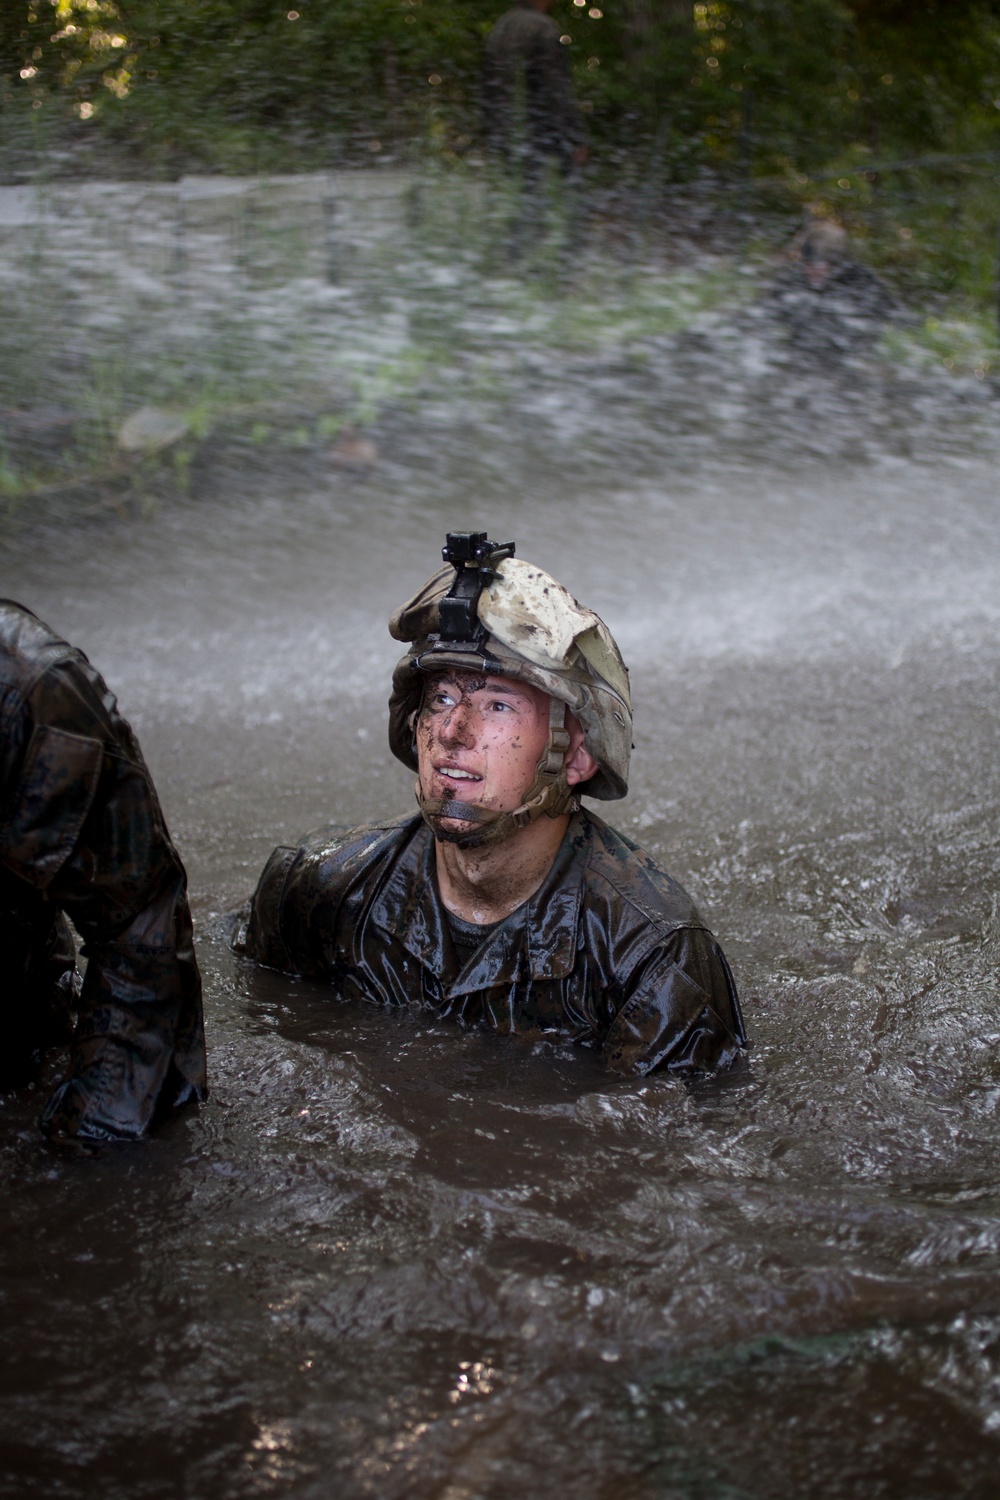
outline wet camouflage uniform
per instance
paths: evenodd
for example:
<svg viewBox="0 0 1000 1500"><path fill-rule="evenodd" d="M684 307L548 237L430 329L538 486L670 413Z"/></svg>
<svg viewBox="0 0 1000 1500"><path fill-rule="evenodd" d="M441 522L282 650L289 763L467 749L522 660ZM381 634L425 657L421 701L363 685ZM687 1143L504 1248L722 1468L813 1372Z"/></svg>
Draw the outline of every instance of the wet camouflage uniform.
<svg viewBox="0 0 1000 1500"><path fill-rule="evenodd" d="M280 971L332 982L344 997L357 996L394 1005L414 1005L502 1032L553 1032L598 1050L613 1071L644 1074L658 1067L682 1073L719 1068L732 1060L745 1040L736 991L725 957L682 888L631 842L588 811L574 813L556 859L540 890L459 959L448 914L437 893L433 836L420 815L347 832L327 827L308 836L298 848L277 848L266 866L235 945L248 956Z"/></svg>
<svg viewBox="0 0 1000 1500"><path fill-rule="evenodd" d="M85 658L20 605L0 600L0 951L4 968L5 1083L18 1082L46 1047L70 1034L70 1008L78 1010L70 1074L46 1107L42 1125L52 1136L97 1139L139 1137L158 1113L206 1095L206 1079L200 977L195 959L184 869L170 839L140 748L107 687ZM67 915L84 941L88 969L78 993Z"/></svg>
<svg viewBox="0 0 1000 1500"><path fill-rule="evenodd" d="M511 9L496 22L485 43L483 92L488 144L508 157L527 157L529 162L554 158L567 170L575 150L586 141L586 129L573 92L567 49L559 43L559 26L548 16L526 3Z"/></svg>

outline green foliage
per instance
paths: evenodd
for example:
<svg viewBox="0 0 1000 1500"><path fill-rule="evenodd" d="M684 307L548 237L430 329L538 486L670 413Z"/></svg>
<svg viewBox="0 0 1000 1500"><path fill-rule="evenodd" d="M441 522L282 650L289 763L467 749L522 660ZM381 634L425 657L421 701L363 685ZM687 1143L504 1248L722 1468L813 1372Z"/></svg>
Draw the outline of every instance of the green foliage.
<svg viewBox="0 0 1000 1500"><path fill-rule="evenodd" d="M557 0L552 13L567 40L577 94L591 126L593 174L652 196L665 184L707 169L787 211L817 210L837 216L868 243L876 262L943 292L987 298L995 275L995 153L1000 154L1000 0ZM483 38L508 0L6 0L0 7L0 168L25 174L25 161L51 161L53 146L87 144L101 174L303 170L434 155L446 164L483 157L479 83ZM959 154L971 165L934 164L896 170L900 161Z"/></svg>
<svg viewBox="0 0 1000 1500"><path fill-rule="evenodd" d="M998 337L995 323L984 319L972 312L963 317L956 315L944 318L928 317L913 328L891 330L883 337L883 353L895 362L931 366L938 365L950 373L975 376L981 380L1000 366Z"/></svg>
<svg viewBox="0 0 1000 1500"><path fill-rule="evenodd" d="M284 154L287 164L305 153L369 158L415 144L457 154L474 148L480 137L478 86L482 38L504 5L501 0L256 0L9 0L0 12L0 72L6 109L37 106L129 139L146 153L219 165ZM968 149L969 141L998 143L1000 80L1000 2L994 0L712 0L690 4L667 0L557 0L553 15L570 41L577 90L599 142L629 152L655 136L665 160L730 163L752 157L757 173L788 164L809 172L856 141L878 152Z"/></svg>

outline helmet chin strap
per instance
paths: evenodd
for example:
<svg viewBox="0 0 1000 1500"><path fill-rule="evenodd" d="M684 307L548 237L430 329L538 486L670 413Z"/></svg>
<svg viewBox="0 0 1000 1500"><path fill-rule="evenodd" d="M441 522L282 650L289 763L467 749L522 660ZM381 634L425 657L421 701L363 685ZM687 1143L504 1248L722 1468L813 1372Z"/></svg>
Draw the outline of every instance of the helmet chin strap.
<svg viewBox="0 0 1000 1500"><path fill-rule="evenodd" d="M518 829L528 826L544 814L554 818L578 807L578 800L567 782L564 761L571 741L565 726L566 705L554 697L550 697L548 738L546 748L537 765L534 779L519 807L511 811L501 811L447 798L424 798L419 781L415 784L416 798L422 814L435 837L463 848L483 847L500 841ZM453 831L442 826L444 821L462 821L472 825L467 830Z"/></svg>

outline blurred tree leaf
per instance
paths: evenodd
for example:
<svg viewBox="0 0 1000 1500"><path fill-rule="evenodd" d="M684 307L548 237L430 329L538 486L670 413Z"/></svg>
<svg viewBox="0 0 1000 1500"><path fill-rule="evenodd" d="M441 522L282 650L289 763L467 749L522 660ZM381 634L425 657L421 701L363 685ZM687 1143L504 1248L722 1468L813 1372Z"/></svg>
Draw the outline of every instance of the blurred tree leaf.
<svg viewBox="0 0 1000 1500"><path fill-rule="evenodd" d="M462 152L481 140L478 81L483 37L504 7L499 0L152 0L8 0L0 9L0 55L4 108L42 99L68 120L80 116L149 152L170 146L192 161L221 161L237 138L245 150L301 161L303 151L338 152L342 159L416 143ZM794 170L810 172L852 148L891 154L955 150L996 141L1000 118L1000 0L599 0L559 0L553 14L567 37L576 83L598 150L628 158L654 138L664 162L736 163L762 174Z"/></svg>

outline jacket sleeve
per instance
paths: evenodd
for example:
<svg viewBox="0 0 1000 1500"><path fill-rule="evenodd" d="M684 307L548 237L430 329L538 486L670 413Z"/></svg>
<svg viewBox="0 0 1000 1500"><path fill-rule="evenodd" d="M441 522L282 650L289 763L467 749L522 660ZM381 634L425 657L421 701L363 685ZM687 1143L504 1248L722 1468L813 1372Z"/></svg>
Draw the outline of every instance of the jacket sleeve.
<svg viewBox="0 0 1000 1500"><path fill-rule="evenodd" d="M735 984L724 954L709 932L699 927L682 927L654 949L630 979L627 998L608 1031L603 1050L608 1066L615 1072L645 1074L659 1068L683 1074L709 1071L729 1065L746 1042Z"/></svg>
<svg viewBox="0 0 1000 1500"><path fill-rule="evenodd" d="M7 790L0 827L0 864L53 909L65 911L84 941L87 970L80 998L71 1076L56 1093L42 1119L50 1134L86 1138L137 1137L146 1130L158 1105L169 1106L206 1092L200 977L195 959L184 869L168 835L156 794L137 744L106 686L85 660L74 655L39 676L23 705L24 747L18 765L7 767Z"/></svg>
<svg viewBox="0 0 1000 1500"><path fill-rule="evenodd" d="M351 829L331 823L309 834L297 848L280 846L273 851L258 882L245 926L242 922L232 945L250 959L281 972L313 979L332 980L337 976L340 959L339 929L341 910L356 881L368 878L391 852L396 841L396 825L375 825Z"/></svg>
<svg viewBox="0 0 1000 1500"><path fill-rule="evenodd" d="M135 746L135 755L104 746L96 788L85 820L69 854L48 885L48 897L68 915L82 938L88 963L81 994L73 1061L73 1079L44 1119L53 1133L135 1137L145 1132L158 1105L169 1107L207 1093L200 973L196 962L184 867L170 839L153 785Z"/></svg>
<svg viewBox="0 0 1000 1500"><path fill-rule="evenodd" d="M245 921L241 921L232 945L237 952L264 966L292 974L300 972L284 943L281 926L282 900L288 875L298 856L298 851L293 847L279 846L273 851L262 872L248 910Z"/></svg>

